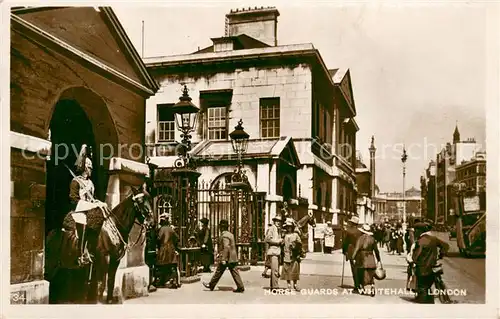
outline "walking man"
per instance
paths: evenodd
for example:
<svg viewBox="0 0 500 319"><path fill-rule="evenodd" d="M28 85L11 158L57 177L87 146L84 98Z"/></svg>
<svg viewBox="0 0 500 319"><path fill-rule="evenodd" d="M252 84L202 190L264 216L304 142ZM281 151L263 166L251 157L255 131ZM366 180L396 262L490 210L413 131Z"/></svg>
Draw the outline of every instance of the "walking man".
<svg viewBox="0 0 500 319"><path fill-rule="evenodd" d="M244 285L237 269L238 261L234 236L231 232L228 231L229 225L227 220L221 220L218 227L221 232L218 242L218 253L217 258L218 264L214 274L209 283L203 282L203 286L213 291L218 282L227 268L230 272L237 287L233 292L238 293L244 293Z"/></svg>
<svg viewBox="0 0 500 319"><path fill-rule="evenodd" d="M271 272L270 285L270 289L279 289L279 280L278 282L279 274L279 266L280 262L279 259L281 255L281 246L283 242L282 237L280 233L281 227L281 219L277 217L273 217L273 225L269 227L268 232L267 230L265 241L269 246L267 251L267 255L270 260Z"/></svg>
<svg viewBox="0 0 500 319"><path fill-rule="evenodd" d="M355 264L353 253L357 241L362 234L358 228L359 218L356 216L352 216L352 218L347 222L347 226L345 230L344 237L343 245L342 249L346 259L346 261L349 261L353 278L354 286L356 289L360 288L360 282L358 278L358 274L357 267Z"/></svg>
<svg viewBox="0 0 500 319"><path fill-rule="evenodd" d="M429 291L435 280L435 276L432 268L437 265L437 260L443 257L447 252L449 248L449 245L432 234L430 225L425 223L419 223L414 226L417 235L419 235L415 243L415 250L413 251L412 260L415 265L415 271L417 278L417 295L416 299L417 303L434 304L434 296L429 294Z"/></svg>

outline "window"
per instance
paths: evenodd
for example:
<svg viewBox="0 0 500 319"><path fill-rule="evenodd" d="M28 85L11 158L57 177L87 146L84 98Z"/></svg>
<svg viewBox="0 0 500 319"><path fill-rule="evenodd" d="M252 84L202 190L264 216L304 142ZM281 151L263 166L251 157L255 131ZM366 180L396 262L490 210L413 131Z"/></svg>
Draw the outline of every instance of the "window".
<svg viewBox="0 0 500 319"><path fill-rule="evenodd" d="M260 134L262 138L278 138L280 135L280 102L279 98L260 98Z"/></svg>
<svg viewBox="0 0 500 319"><path fill-rule="evenodd" d="M174 115L171 110L171 107L175 104L160 104L156 107L158 107L158 142L171 142L175 141L175 122Z"/></svg>
<svg viewBox="0 0 500 319"><path fill-rule="evenodd" d="M199 116L200 124L198 127L198 134L205 139L212 140L227 140L228 136L228 124L227 119L232 99L232 90L211 90L209 91L204 91L200 92L200 101L201 111Z"/></svg>
<svg viewBox="0 0 500 319"><path fill-rule="evenodd" d="M220 140L227 139L226 111L226 107L209 107L208 110L208 140Z"/></svg>

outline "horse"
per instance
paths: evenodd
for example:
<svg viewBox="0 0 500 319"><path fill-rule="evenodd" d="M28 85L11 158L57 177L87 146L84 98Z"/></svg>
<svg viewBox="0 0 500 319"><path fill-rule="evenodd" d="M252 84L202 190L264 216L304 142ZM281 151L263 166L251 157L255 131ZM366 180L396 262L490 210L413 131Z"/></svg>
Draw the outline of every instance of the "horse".
<svg viewBox="0 0 500 319"><path fill-rule="evenodd" d="M79 303L83 301L87 303L97 303L103 300L104 290L107 285L107 294L106 303L112 303L116 301L113 295L116 273L121 259L125 255L125 251L130 247L127 242L133 226L137 224L143 229L137 239L136 244L146 228L152 224L152 213L151 198L146 191L132 187L132 193L116 206L105 219L99 231L94 251L89 251L93 256L93 261L88 266L75 266L75 257L79 255L80 250L75 243L74 235L61 229L55 229L48 234L46 244L47 249L46 256L46 278L50 283L52 290L51 303L59 303L61 296L57 296L58 292L63 295L63 303L69 303L64 298L69 297L70 303ZM56 290L62 284L68 284L68 296ZM70 285L73 281L74 286ZM72 294L76 293L76 297Z"/></svg>

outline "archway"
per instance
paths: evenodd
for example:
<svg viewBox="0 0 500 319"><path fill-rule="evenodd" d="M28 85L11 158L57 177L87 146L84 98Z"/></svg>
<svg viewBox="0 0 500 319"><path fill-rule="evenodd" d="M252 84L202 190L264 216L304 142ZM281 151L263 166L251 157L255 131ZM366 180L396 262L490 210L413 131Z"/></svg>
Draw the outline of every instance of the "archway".
<svg viewBox="0 0 500 319"><path fill-rule="evenodd" d="M46 216L45 222L47 234L50 230L62 227L62 222L65 215L70 210L69 193L69 187L73 177L70 171L74 172L74 165L79 152L83 144L88 144L95 155L96 144L91 123L85 112L76 100L68 99L62 99L56 104L50 124L50 135L52 146L50 159L47 163L47 183ZM92 174L92 180L95 185L99 185L99 178L98 174ZM93 166L98 167L98 159L93 155Z"/></svg>
<svg viewBox="0 0 500 319"><path fill-rule="evenodd" d="M87 144L92 150L93 169L92 180L95 186L95 198L105 202L108 183L108 163L104 159L116 156L118 143L117 132L110 113L103 99L91 90L81 87L73 87L63 91L52 109L51 116L48 120L46 129L49 133L52 146L50 159L47 161L46 186L47 191L46 200L45 224L47 235L50 230L61 228L63 219L70 209L69 204L69 188L75 169L74 165L82 144ZM88 269L83 268L73 270L61 269L50 279L49 294L49 303L84 303L87 291L85 284L88 277ZM45 265L49 265L46 260ZM105 145L110 147L101 147Z"/></svg>

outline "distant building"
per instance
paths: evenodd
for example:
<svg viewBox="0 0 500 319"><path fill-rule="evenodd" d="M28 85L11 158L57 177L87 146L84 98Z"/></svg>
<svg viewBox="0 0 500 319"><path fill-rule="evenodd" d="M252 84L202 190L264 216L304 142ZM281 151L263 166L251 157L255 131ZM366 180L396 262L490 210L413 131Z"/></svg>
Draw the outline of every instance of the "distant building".
<svg viewBox="0 0 500 319"><path fill-rule="evenodd" d="M454 183L464 183L466 186L466 188L478 195L480 199L480 209L485 211L486 207L486 152L479 152L469 161L464 161L459 165L456 166L456 170L455 179Z"/></svg>
<svg viewBox="0 0 500 319"><path fill-rule="evenodd" d="M407 222L412 218L421 217L421 203L422 199L420 191L414 187L412 187L405 192L405 196L403 200L403 194L400 192L382 193L378 193L375 200L375 208L377 217L376 222L403 222L404 202L406 202L406 216Z"/></svg>
<svg viewBox="0 0 500 319"><path fill-rule="evenodd" d="M457 125L453 134L453 144L447 143L446 147L441 150L437 155L436 162L436 194L437 208L434 221L439 224L443 224L451 222L449 209L451 208L451 204L452 184L455 179L455 168L457 164L472 159L477 152L481 150L481 145L477 143L472 137L464 141L460 141L460 134Z"/></svg>
<svg viewBox="0 0 500 319"><path fill-rule="evenodd" d="M362 161L361 157L357 157L356 172L357 196L357 213L361 223L373 224L375 220L374 211L375 213L375 207L373 203L375 184L375 153L376 149L374 145L374 138L372 135L370 150L370 168L369 170Z"/></svg>
<svg viewBox="0 0 500 319"><path fill-rule="evenodd" d="M430 220L435 220L436 204L436 163L432 160L429 165L425 172L425 176L421 176L421 182L422 204L422 216Z"/></svg>

